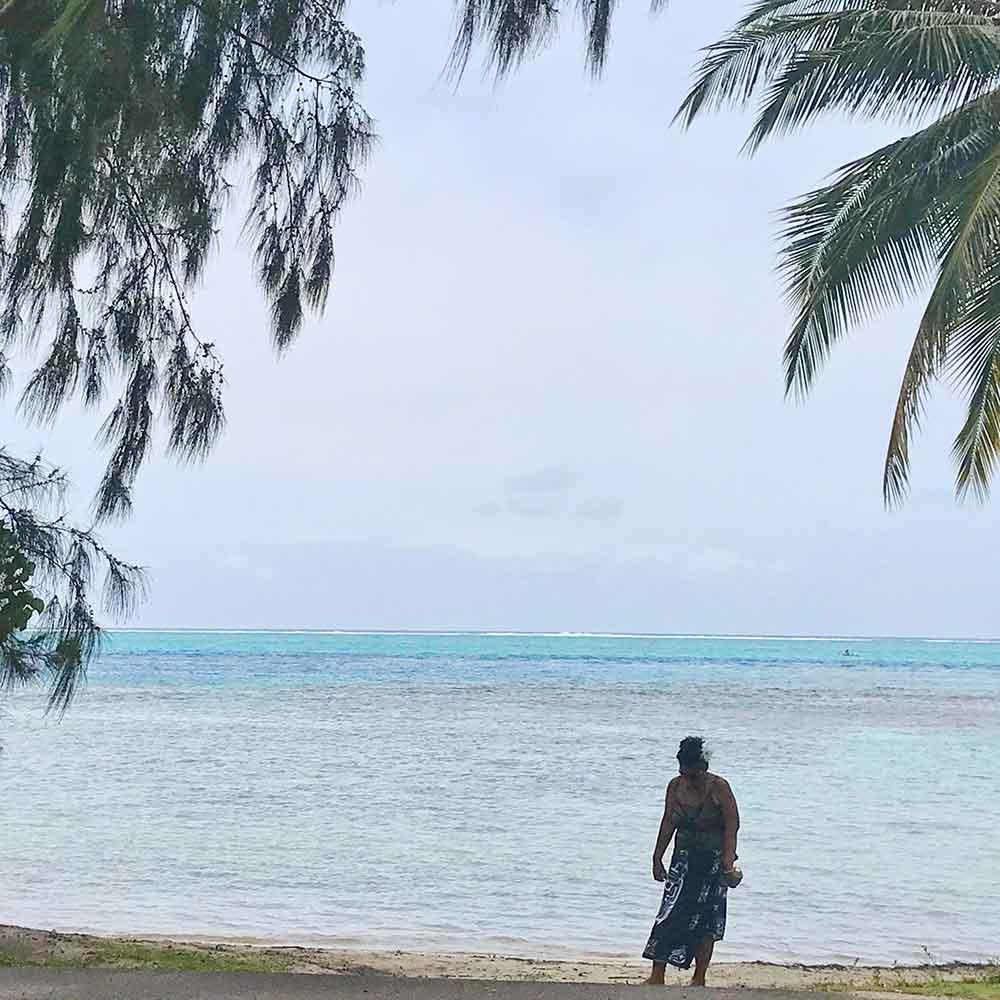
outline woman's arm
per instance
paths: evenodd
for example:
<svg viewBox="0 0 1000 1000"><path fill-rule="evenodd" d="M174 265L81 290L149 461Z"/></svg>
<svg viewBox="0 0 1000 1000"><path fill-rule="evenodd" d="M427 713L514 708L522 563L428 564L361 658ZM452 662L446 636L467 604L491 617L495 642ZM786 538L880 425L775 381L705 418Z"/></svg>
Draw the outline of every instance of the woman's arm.
<svg viewBox="0 0 1000 1000"><path fill-rule="evenodd" d="M737 837L740 824L739 812L735 797L729 784L723 779L719 778L717 788L718 802L723 815L724 823L722 858L723 869L728 871L734 866L737 855Z"/></svg>
<svg viewBox="0 0 1000 1000"><path fill-rule="evenodd" d="M673 817L674 812L672 798L672 792L676 778L670 782L667 788L664 811L661 821L652 860L653 878L657 881L665 881L666 875L662 860L676 829Z"/></svg>

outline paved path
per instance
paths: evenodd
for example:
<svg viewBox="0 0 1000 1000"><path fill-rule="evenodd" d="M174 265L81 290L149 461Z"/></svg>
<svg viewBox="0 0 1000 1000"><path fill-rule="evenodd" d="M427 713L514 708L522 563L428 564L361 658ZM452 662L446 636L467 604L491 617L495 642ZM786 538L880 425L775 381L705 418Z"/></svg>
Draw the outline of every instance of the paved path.
<svg viewBox="0 0 1000 1000"><path fill-rule="evenodd" d="M146 971L120 971L96 969L58 970L39 968L0 968L0 1000L622 1000L645 996L663 997L667 1000L702 997L706 1000L818 1000L828 995L814 993L739 989L713 989L707 992L679 987L655 991L635 987L575 984L483 982L455 980L414 980L378 977L241 973L177 973Z"/></svg>

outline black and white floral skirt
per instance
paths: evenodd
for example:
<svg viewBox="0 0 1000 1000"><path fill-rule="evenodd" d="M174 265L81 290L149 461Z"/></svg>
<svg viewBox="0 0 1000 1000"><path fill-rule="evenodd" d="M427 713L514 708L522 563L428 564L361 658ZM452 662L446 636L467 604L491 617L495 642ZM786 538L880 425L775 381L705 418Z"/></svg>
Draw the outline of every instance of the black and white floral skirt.
<svg viewBox="0 0 1000 1000"><path fill-rule="evenodd" d="M662 902L643 955L647 959L686 969L691 967L698 946L708 937L718 942L724 938L727 909L727 889L720 877L722 867L721 852L707 849L677 847L674 852L667 875Z"/></svg>

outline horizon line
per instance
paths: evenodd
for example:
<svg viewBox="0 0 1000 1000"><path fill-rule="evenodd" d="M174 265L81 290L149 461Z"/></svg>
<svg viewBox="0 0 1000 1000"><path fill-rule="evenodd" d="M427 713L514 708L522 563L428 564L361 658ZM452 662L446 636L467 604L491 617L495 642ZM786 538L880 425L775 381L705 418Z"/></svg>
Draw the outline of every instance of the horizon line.
<svg viewBox="0 0 1000 1000"><path fill-rule="evenodd" d="M893 641L1000 643L1000 637L979 636L903 635L855 635L836 633L815 635L771 633L680 633L553 630L529 630L477 628L355 628L305 627L227 627L165 626L119 626L103 628L106 633L255 634L351 635L360 636L453 636L575 638L724 640L743 641L803 641L860 642Z"/></svg>

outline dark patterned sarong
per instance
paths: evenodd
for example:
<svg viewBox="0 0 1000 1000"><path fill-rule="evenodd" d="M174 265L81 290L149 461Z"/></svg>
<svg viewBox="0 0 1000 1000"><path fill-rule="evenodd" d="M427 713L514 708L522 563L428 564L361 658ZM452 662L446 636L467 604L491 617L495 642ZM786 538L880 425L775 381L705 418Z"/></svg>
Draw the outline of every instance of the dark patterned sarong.
<svg viewBox="0 0 1000 1000"><path fill-rule="evenodd" d="M718 941L723 939L726 925L727 889L720 879L722 852L709 849L677 847L674 852L667 875L661 906L643 955L648 960L667 963L683 969L690 968L699 945L708 938Z"/></svg>

